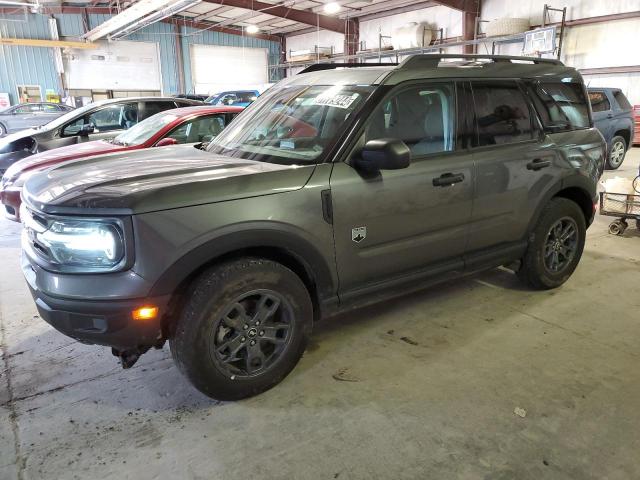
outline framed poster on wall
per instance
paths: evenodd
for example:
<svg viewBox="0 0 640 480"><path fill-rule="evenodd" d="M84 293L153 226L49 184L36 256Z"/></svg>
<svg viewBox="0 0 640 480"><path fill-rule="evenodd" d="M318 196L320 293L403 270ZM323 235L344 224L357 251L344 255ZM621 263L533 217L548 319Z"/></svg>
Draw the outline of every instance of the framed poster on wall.
<svg viewBox="0 0 640 480"><path fill-rule="evenodd" d="M10 98L8 93L3 92L1 93L0 94L0 110L3 110L11 106Z"/></svg>
<svg viewBox="0 0 640 480"><path fill-rule="evenodd" d="M41 102L42 100L42 96L41 87L38 85L17 85L18 103Z"/></svg>

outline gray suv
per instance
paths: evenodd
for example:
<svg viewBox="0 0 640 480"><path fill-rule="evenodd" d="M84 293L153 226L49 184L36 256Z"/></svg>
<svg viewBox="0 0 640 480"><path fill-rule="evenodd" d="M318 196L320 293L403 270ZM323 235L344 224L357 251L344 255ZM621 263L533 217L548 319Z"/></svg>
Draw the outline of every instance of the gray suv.
<svg viewBox="0 0 640 480"><path fill-rule="evenodd" d="M606 148L602 135L593 128L586 90L579 72L552 60L504 57L417 55L396 66L315 66L272 87L204 149L180 146L96 157L62 165L28 179L23 190L23 271L42 318L63 333L82 342L110 346L126 368L131 366L143 352L168 340L177 366L199 390L216 399L238 399L261 393L277 384L292 370L304 352L314 322L328 316L463 275L515 262L517 275L533 289L557 288L571 276L582 255L586 229L593 221L597 182L603 170Z"/></svg>

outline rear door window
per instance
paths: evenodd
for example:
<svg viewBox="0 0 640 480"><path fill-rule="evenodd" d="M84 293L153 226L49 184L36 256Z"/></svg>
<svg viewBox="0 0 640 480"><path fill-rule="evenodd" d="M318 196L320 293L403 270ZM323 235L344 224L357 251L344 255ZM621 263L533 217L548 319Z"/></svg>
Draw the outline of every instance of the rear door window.
<svg viewBox="0 0 640 480"><path fill-rule="evenodd" d="M607 111L611 109L610 103L605 93L600 91L590 91L589 93L589 97L591 104L593 113Z"/></svg>
<svg viewBox="0 0 640 480"><path fill-rule="evenodd" d="M622 91L618 90L613 92L614 97L620 108L621 109L626 111L627 110L632 110L632 106Z"/></svg>
<svg viewBox="0 0 640 480"><path fill-rule="evenodd" d="M545 127L558 131L570 130L590 127L591 123L590 121L588 104L583 85L579 83L552 83L543 82L534 87L533 97L542 122Z"/></svg>
<svg viewBox="0 0 640 480"><path fill-rule="evenodd" d="M156 114L167 110L176 108L176 103L169 101L151 101L144 104L144 119L145 119Z"/></svg>
<svg viewBox="0 0 640 480"><path fill-rule="evenodd" d="M478 132L478 146L498 145L507 144L531 140L535 138L529 106L525 96L516 82L484 82L482 83L473 83L473 91L475 110L475 115Z"/></svg>

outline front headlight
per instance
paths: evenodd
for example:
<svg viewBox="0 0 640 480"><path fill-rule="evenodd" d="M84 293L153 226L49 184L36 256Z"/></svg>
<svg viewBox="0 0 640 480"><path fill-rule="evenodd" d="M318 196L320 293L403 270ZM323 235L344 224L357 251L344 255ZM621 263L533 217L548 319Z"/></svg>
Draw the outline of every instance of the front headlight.
<svg viewBox="0 0 640 480"><path fill-rule="evenodd" d="M46 230L32 233L34 247L53 264L66 268L71 267L78 271L109 271L115 269L123 260L125 256L124 242L122 229L116 222L89 220L56 219L49 224Z"/></svg>

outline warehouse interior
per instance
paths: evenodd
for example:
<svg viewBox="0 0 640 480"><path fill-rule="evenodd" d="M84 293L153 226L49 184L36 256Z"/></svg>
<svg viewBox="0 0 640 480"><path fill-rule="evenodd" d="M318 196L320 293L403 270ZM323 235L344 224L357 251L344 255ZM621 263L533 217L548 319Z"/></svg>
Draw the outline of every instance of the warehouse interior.
<svg viewBox="0 0 640 480"><path fill-rule="evenodd" d="M413 0L0 0L0 427L0 479L428 479L640 479L640 374L635 364L639 353L640 205L640 0ZM236 338L255 344L272 327L275 345L254 364L247 346L246 369L239 373L237 349L218 365L220 347L231 344L238 312L246 321ZM415 128L412 114L422 100L437 112L438 133L413 143L401 135ZM521 109L501 105L480 118L481 89L501 89L501 101L518 92ZM554 124L540 112L545 100L579 113ZM510 114L507 128L483 144L483 121L499 122ZM530 272L559 254L571 267L551 266L541 281ZM212 331L184 326L196 319L223 318ZM549 229L553 200L572 204ZM409 100L393 104L395 92L417 86L423 88ZM534 253L539 238L565 228L541 252ZM87 243L64 243L63 235L86 232ZM434 115L421 113L419 128L428 133ZM268 328L263 302L280 320ZM582 240L562 244L573 227ZM267 357L278 373L267 383ZM210 362L223 379L203 374ZM89 253L104 246L104 255L87 261ZM316 123L314 108L330 112ZM525 138L505 147L505 136ZM425 264L436 273L420 278ZM62 244L81 253L59 253ZM550 92L553 81L565 99ZM225 292L246 286L241 296ZM318 137L310 148L305 137Z"/></svg>

